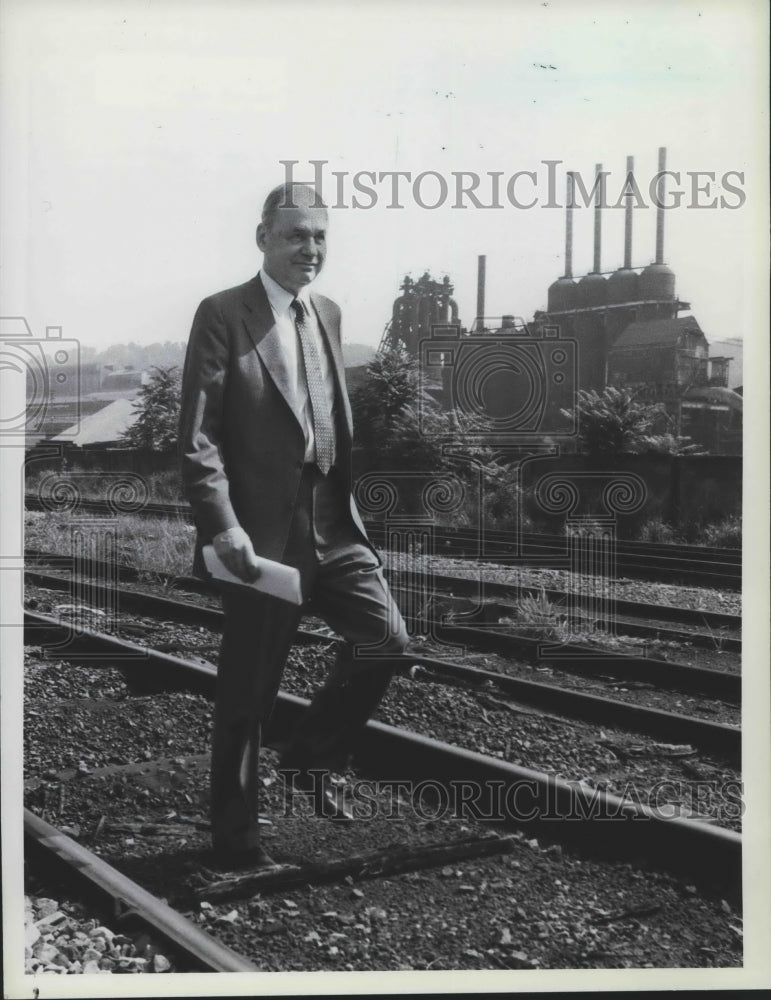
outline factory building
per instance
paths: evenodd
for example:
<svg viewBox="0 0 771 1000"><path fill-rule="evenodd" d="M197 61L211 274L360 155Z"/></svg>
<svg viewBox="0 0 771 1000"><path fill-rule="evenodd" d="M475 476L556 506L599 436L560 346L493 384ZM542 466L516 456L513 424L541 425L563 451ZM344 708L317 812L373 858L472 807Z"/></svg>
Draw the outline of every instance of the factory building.
<svg viewBox="0 0 771 1000"><path fill-rule="evenodd" d="M657 207L655 261L642 268L632 266L633 194L629 191L625 208L624 265L610 273L602 271L602 194L599 182L594 192L594 251L592 272L576 279L572 269L573 242L574 180L568 173L565 237L565 273L548 288L547 310L536 312L533 325L537 329L558 325L562 337L575 339L577 346L577 387L601 390L608 385L633 389L637 399L665 405L675 434L687 436L709 451L741 453L742 398L729 387L729 370L733 385L742 384L731 355L722 354L727 343L720 343L717 354L710 354L710 346L694 315L680 315L690 310L690 304L677 298L675 274L664 260L664 208ZM659 174L666 170L666 149L659 149ZM627 157L627 177L634 176L634 158ZM596 166L597 179L602 175L602 164Z"/></svg>
<svg viewBox="0 0 771 1000"><path fill-rule="evenodd" d="M597 164L594 194L594 250L592 271L580 277L573 274L573 213L576 207L574 174L568 172L565 235L565 271L548 289L546 310L537 311L529 324L511 315L492 318L485 315L486 257L478 258L477 311L470 331L460 326L451 280L436 281L427 273L416 281L405 277L379 349L400 348L429 366L427 383L444 406L455 406L462 395L471 410L491 416L503 429L522 426L521 413L536 413L538 400L519 405L525 396L542 396L542 411L532 425L560 435L560 411L573 405L576 389L601 390L610 385L631 389L638 400L665 405L671 434L687 437L710 452L741 454L742 396L734 390L741 387L741 340L727 339L710 346L688 303L677 298L675 273L666 263L664 253L664 207L657 206L655 259L645 267L634 266L632 255L634 183L628 184L625 210L623 265L610 273L602 270L602 164ZM660 148L658 166L660 176L666 171L666 149ZM625 174L634 181L634 160L628 156ZM658 201L666 200L662 184ZM429 359L441 356L438 365Z"/></svg>

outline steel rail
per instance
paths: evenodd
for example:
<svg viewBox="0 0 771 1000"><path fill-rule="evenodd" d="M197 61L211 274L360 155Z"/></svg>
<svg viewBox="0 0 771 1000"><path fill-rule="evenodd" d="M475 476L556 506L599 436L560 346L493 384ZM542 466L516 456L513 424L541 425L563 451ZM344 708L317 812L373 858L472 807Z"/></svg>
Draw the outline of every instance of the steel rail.
<svg viewBox="0 0 771 1000"><path fill-rule="evenodd" d="M367 775L391 782L435 781L451 790L459 781L472 782L479 795L474 799L475 817L523 827L549 839L565 840L602 857L645 858L680 873L713 885L717 881L732 898L741 892L741 836L735 832L696 821L662 815L653 808L576 782L571 782L372 720L366 726L355 747L355 760ZM26 612L25 620L41 629L36 641L46 634L60 640L56 651L65 658L79 658L78 648L82 642L90 652L100 654L103 662L118 662L125 670L143 666L141 683L159 683L165 676L214 696L217 672L211 665L195 663L87 630L78 630L69 649L62 643L73 636L70 626L49 617ZM268 745L275 746L292 730L309 704L307 700L284 692L279 692L267 735ZM512 798L517 808L496 811L495 805L505 787L507 804ZM516 799L524 793L529 796L527 814Z"/></svg>
<svg viewBox="0 0 771 1000"><path fill-rule="evenodd" d="M687 743L722 754L738 763L741 753L741 729L736 727L614 699L518 678L444 660L421 657L414 659L416 663L442 676L452 676L475 686L491 683L526 704L564 713L571 717L646 734L673 743Z"/></svg>
<svg viewBox="0 0 771 1000"><path fill-rule="evenodd" d="M685 580L714 587L737 588L741 586L741 564L733 554L726 562L699 553L686 556L682 549L670 555L645 549L627 552L622 541L616 543L616 566L618 573ZM528 547L537 550L522 552L521 537L514 534L513 539L498 540L491 532L480 536L459 533L458 529L436 527L435 539L444 548L433 555L453 554L459 557L491 561L497 558L516 559L524 565L533 560L539 562L546 558L564 560L568 555L566 538L564 547L545 542L535 542ZM78 497L73 508L52 498L24 494L27 509L69 513L74 509L104 514L130 514L147 517L151 516L184 520L187 524L193 519L189 505L147 502L135 504ZM375 541L386 531L380 522L367 522L367 529ZM499 552L489 551L494 542L501 548ZM717 565L719 570L703 569ZM638 546L656 544L637 542Z"/></svg>
<svg viewBox="0 0 771 1000"><path fill-rule="evenodd" d="M399 575L389 577L392 592L396 593L423 594L430 593L434 613L441 608L443 613L461 614L468 623L483 628L507 624L500 620L509 617L511 629L523 628L523 622L515 620L519 610L518 602L504 603L482 597L475 604L472 597L450 594L438 587L432 587L430 577L426 577L424 585L411 574L401 574L408 582L407 587L401 586ZM638 621L631 622L616 618L606 619L595 618L591 614L591 609L581 608L577 601L578 607L570 612L578 632L582 622L587 630L599 629L608 632L612 630L626 636L688 644L696 647L740 654L742 649L741 639L723 634L692 632L672 628L668 626L644 624ZM563 614L567 613L566 605L561 606Z"/></svg>
<svg viewBox="0 0 771 1000"><path fill-rule="evenodd" d="M417 576L410 573L397 573L388 574L392 590L396 595L403 594L406 601L414 593L425 593L425 588L430 586L434 613L438 604L445 605L443 611L461 612L472 627L487 628L498 626L502 617L518 615L517 603L504 604L484 599L475 605L472 597L457 595L434 589L435 579L428 575ZM731 636L681 631L662 626L620 621L606 622L587 618L588 627L606 629L615 624L623 635L690 644L702 648L741 653L741 639ZM168 578L166 582L178 583L181 587L217 596L218 592L215 586L200 587L200 582L191 578ZM115 581L123 567L114 564L89 564L92 571L101 572L102 578ZM25 572L29 580L53 583L54 578L29 567ZM58 563L57 568L68 569L67 560L52 558L48 561ZM85 582L78 585L80 594L98 585ZM458 588L454 587L454 578L450 578L450 586L473 593L475 588ZM409 582L409 588L401 587L401 581L405 577ZM514 621L512 625L515 629L518 623Z"/></svg>
<svg viewBox="0 0 771 1000"><path fill-rule="evenodd" d="M526 704L563 713L573 718L628 729L674 743L687 742L738 762L741 755L741 728L627 702L522 679L433 657L406 653L399 658L404 667L421 666L443 677L453 677L474 686L490 683ZM57 627L69 628L69 643L58 647L62 656L89 655L131 651L134 658L158 660L174 673L179 674L179 658L147 649L148 648L84 629L75 629L49 616L25 612L31 635L45 636ZM196 665L196 685L207 692L210 678L216 675L216 667ZM205 609L204 622L221 624L221 613L216 609ZM318 642L324 636L302 629L300 639ZM183 615L191 615L200 610L194 605L181 605ZM174 602L163 599L158 603L166 611L175 612ZM139 681L153 687L152 675ZM126 665L125 655L118 665Z"/></svg>
<svg viewBox="0 0 771 1000"><path fill-rule="evenodd" d="M604 653L578 644L547 645L539 640L510 635L494 630L433 622L435 636L457 645L467 645L508 656L514 656L583 675L614 673L621 680L640 680L663 687L699 691L737 701L741 698L741 674L643 657ZM153 617L172 620L182 624L202 625L216 631L222 629L223 615L219 608L207 608L191 602L163 597L139 591L125 590L88 581L78 587L79 596L84 600L140 613L147 612ZM26 573L30 581L66 592L73 585L71 580L31 570ZM400 658L404 663L417 664L424 658L419 655L406 653ZM300 629L297 634L301 639L318 641L319 634ZM551 650L553 655L544 655L544 650Z"/></svg>
<svg viewBox="0 0 771 1000"><path fill-rule="evenodd" d="M434 626L434 633L439 640L460 645L468 644L479 650L492 652L504 656L522 657L532 662L583 675L612 674L620 679L652 683L659 687L708 694L738 702L741 696L741 674L648 657L619 654L576 643L547 643L540 640L507 634L492 628L484 629L452 624L440 623Z"/></svg>
<svg viewBox="0 0 771 1000"><path fill-rule="evenodd" d="M410 579L417 585L429 584L448 593L460 596L482 596L518 602L525 596L538 597L542 591L551 603L566 604L572 600L580 602L583 595L552 588L488 581L477 578L460 577L430 572L424 574L409 572ZM718 629L741 630L741 615L633 601L613 598L612 605L618 615L702 626ZM400 574L406 575L404 571L394 568L386 571L392 578ZM516 573L516 567L511 572Z"/></svg>
<svg viewBox="0 0 771 1000"><path fill-rule="evenodd" d="M452 595L476 597L499 597L505 601L519 602L525 596L538 597L542 592L551 603L566 604L571 600L582 599L580 594L549 588L496 582L475 578L454 576L431 572L426 573L385 566L386 578L398 581L399 577L406 576L416 586L427 586L431 589L438 588ZM742 615L642 602L614 599L612 604L619 615L703 626L711 629L741 631ZM101 573L104 579L113 579L117 574L133 581L144 573L163 579L166 584L176 585L199 593L217 595L218 591L213 582L189 576L176 576L149 570L143 570L126 564L89 559L87 564L80 565L81 572L89 567L94 573ZM64 568L72 567L74 561L68 556L27 549L24 557L34 562L53 562ZM716 646L722 637L717 636ZM518 570L512 567L512 574Z"/></svg>
<svg viewBox="0 0 771 1000"><path fill-rule="evenodd" d="M617 538L614 543L618 551L628 554L639 554L668 557L679 556L689 559L708 561L720 560L731 563L741 562L742 551L738 548L701 546L696 544L678 543L659 543L633 539ZM567 551L569 545L568 536L537 532L519 532L512 530L485 529L482 536L487 542L508 545L535 546L545 548L557 548ZM446 527L442 529L445 537L474 541L479 539L480 535L472 529Z"/></svg>
<svg viewBox="0 0 771 1000"><path fill-rule="evenodd" d="M24 835L29 855L46 864L54 866L58 873L77 883L86 891L107 899L124 914L134 915L145 925L182 952L196 968L217 972L258 972L258 967L248 959L222 944L165 903L157 898L83 846L65 835L25 807L24 814Z"/></svg>

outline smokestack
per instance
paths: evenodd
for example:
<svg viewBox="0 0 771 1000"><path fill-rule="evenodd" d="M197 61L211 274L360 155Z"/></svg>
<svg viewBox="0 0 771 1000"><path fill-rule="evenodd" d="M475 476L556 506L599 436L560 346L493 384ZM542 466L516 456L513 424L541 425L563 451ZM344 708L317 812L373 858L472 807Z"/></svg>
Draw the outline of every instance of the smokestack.
<svg viewBox="0 0 771 1000"><path fill-rule="evenodd" d="M658 154L658 171L659 175L658 188L658 199L656 227L656 264L664 264L664 209L662 206L664 195L665 178L660 176L666 169L666 147L659 147Z"/></svg>
<svg viewBox="0 0 771 1000"><path fill-rule="evenodd" d="M565 237L565 278L573 278L572 260L573 246L573 220L574 198L574 188L575 180L571 170L567 174L566 208Z"/></svg>
<svg viewBox="0 0 771 1000"><path fill-rule="evenodd" d="M626 195L625 216L624 253L624 269L631 269L632 265L632 247L633 195L632 191L628 190ZM633 174L634 166L634 158L628 155L626 163L627 182Z"/></svg>
<svg viewBox="0 0 771 1000"><path fill-rule="evenodd" d="M596 184L595 189L595 206L594 229L594 260L593 273L599 273L601 269L601 205L603 200L602 193L602 180L601 176L602 168L602 164L597 164L595 171Z"/></svg>
<svg viewBox="0 0 771 1000"><path fill-rule="evenodd" d="M486 266L486 255L478 255L478 262L477 301L477 321L476 325L478 331L484 329L485 302Z"/></svg>

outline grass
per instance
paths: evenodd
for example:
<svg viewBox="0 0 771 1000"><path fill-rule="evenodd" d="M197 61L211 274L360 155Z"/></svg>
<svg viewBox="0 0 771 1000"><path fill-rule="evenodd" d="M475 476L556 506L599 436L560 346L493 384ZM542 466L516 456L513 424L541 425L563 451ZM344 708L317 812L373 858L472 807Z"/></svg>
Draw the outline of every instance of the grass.
<svg viewBox="0 0 771 1000"><path fill-rule="evenodd" d="M106 526L116 533L118 563L139 569L141 578L163 584L163 577L188 575L191 571L195 536L195 529L186 522L129 515L112 518L73 518L67 514L34 511L25 513L25 546L29 549L65 556L84 551L83 534L90 526L92 533L85 546L99 559L100 538ZM549 642L563 643L570 642L589 644L602 648L623 651L623 647L644 647L656 651L662 644L657 641L619 637L595 628L591 621L571 622L566 607L549 600L542 586L538 596L526 595L518 604L516 618L502 618L501 623L514 627L519 634ZM422 607L419 612L419 621L428 613L429 607ZM716 632L715 643L717 650L722 648L721 637ZM503 583L507 582L510 570L507 566Z"/></svg>
<svg viewBox="0 0 771 1000"><path fill-rule="evenodd" d="M700 544L717 547L741 548L742 542L742 526L741 517L734 515L725 518L719 522L704 526L701 531Z"/></svg>
<svg viewBox="0 0 771 1000"><path fill-rule="evenodd" d="M637 534L637 540L653 543L675 543L683 541L682 537L678 532L675 527L659 518L654 518L646 521L639 527Z"/></svg>
<svg viewBox="0 0 771 1000"><path fill-rule="evenodd" d="M741 516L734 513L716 522L699 523L698 516L688 525L673 525L657 517L644 521L628 539L658 543L687 543L716 547L740 548L742 535ZM26 477L25 488L28 493L40 492L42 483L49 477L45 492L49 494L52 484L70 480L83 497L104 500L106 487L121 473L100 472L54 473L50 471L30 471ZM185 503L177 470L170 469L139 476L146 488L148 501L162 503ZM489 530L512 530L513 507L502 502L499 495L485 495L485 524ZM473 528L479 524L479 511L477 502L469 500L462 509L451 514L435 516L433 523L438 526ZM544 528L531 519L525 510L521 512L520 531L536 532Z"/></svg>
<svg viewBox="0 0 771 1000"><path fill-rule="evenodd" d="M560 606L552 602L546 597L545 588L541 587L538 596L526 595L517 606L517 617L512 623L518 626L518 630L522 635L551 641L564 642L568 640L569 632L568 617Z"/></svg>
<svg viewBox="0 0 771 1000"><path fill-rule="evenodd" d="M597 622L587 618L572 619L563 606L550 601L546 596L545 588L541 587L538 596L526 595L517 606L517 617L513 619L505 618L500 620L513 626L518 634L548 642L562 644L570 643L591 646L597 649L627 653L632 652L630 648L641 648L660 655L666 644L659 641L616 635L599 627Z"/></svg>
<svg viewBox="0 0 771 1000"><path fill-rule="evenodd" d="M118 562L144 570L148 576L167 574L175 576L189 574L191 570L196 529L183 521L126 515L110 518L72 518L70 514L41 512L25 512L25 544L26 548L67 556L90 551L97 559L107 534L115 533Z"/></svg>
<svg viewBox="0 0 771 1000"><path fill-rule="evenodd" d="M70 481L83 497L91 499L104 499L108 487L119 478L136 477L145 485L148 501L163 503L184 503L179 475L174 469L164 471L142 474L133 473L129 470L109 472L95 470L91 472L55 473L50 470L42 471L33 470L27 473L25 480L25 491L29 493L49 493L53 485Z"/></svg>

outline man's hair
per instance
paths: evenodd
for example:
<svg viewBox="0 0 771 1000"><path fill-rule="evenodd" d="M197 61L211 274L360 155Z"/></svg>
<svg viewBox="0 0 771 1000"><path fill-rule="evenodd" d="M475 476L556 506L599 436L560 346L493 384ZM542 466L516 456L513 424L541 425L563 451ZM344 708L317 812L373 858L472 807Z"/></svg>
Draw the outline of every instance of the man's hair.
<svg viewBox="0 0 771 1000"><path fill-rule="evenodd" d="M301 205L317 208L327 208L319 193L310 185L297 182L286 182L279 185L270 191L265 200L262 211L261 220L264 226L269 229L274 225L279 208L293 208Z"/></svg>

